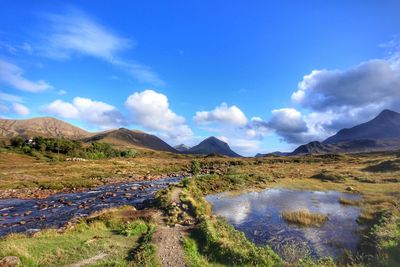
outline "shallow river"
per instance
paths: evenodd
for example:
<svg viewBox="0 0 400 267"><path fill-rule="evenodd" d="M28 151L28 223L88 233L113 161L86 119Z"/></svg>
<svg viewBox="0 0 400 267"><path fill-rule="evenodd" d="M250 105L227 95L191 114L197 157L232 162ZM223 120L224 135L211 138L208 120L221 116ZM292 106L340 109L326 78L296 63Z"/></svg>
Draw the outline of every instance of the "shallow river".
<svg viewBox="0 0 400 267"><path fill-rule="evenodd" d="M18 199L0 199L0 237L10 233L25 232L35 232L41 229L52 227L61 227L74 218L85 217L94 212L102 209L107 208L125 205L132 205L139 209L144 208L151 204L157 191L166 187L171 184L179 182L182 178L166 178L158 180L135 182L113 185L109 185L98 187L90 191L78 193L54 195L45 199L32 199L28 200Z"/></svg>
<svg viewBox="0 0 400 267"><path fill-rule="evenodd" d="M306 255L316 258L330 256L335 258L341 255L344 250L354 251L359 241L359 226L356 221L360 211L359 207L342 205L338 201L340 197L351 199L358 199L359 195L343 193L335 191L305 191L277 188L258 192L245 193L240 195L234 195L227 193L206 196L206 199L212 204L214 213L225 218L238 230L244 232L247 237L258 245L269 245L283 258L289 261L294 261ZM298 210L307 209L312 212L316 212L328 215L328 221L319 227L303 227L285 222L281 216L281 212Z"/></svg>

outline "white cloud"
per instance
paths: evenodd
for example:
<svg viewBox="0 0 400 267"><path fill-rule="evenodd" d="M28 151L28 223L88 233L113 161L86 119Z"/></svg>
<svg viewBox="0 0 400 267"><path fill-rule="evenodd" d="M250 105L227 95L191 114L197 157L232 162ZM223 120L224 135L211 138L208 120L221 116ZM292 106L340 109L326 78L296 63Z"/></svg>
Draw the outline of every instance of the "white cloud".
<svg viewBox="0 0 400 267"><path fill-rule="evenodd" d="M258 153L259 153L262 148L261 149L262 141L260 140L254 140L243 138L230 138L229 140L228 138L228 143L233 150L241 155L248 156L253 156Z"/></svg>
<svg viewBox="0 0 400 267"><path fill-rule="evenodd" d="M55 59L63 60L68 59L75 55L85 55L95 57L104 60L112 65L122 69L139 81L156 85L164 85L164 82L147 66L127 60L121 59L120 54L133 46L134 42L130 39L124 38L119 36L96 21L83 12L76 9L71 9L63 14L50 14L44 17L49 21L46 25L48 27L42 37L41 45L38 49L45 56Z"/></svg>
<svg viewBox="0 0 400 267"><path fill-rule="evenodd" d="M165 82L161 80L157 74L151 70L151 68L147 66L141 64L124 61L118 60L112 60L114 65L123 69L130 74L136 79L141 82L145 83L147 82L157 86L161 86L165 85Z"/></svg>
<svg viewBox="0 0 400 267"><path fill-rule="evenodd" d="M295 109L291 108L283 108L281 109L276 109L272 111L272 117L267 125L277 131L290 132L303 132L307 130L307 126L300 112Z"/></svg>
<svg viewBox="0 0 400 267"><path fill-rule="evenodd" d="M87 124L93 126L103 129L109 129L107 128L117 127L125 124L125 120L120 112L113 106L103 102L99 101L95 101L88 98L75 97L71 103L60 100L56 100L44 107L44 112L57 116L64 118L75 119L81 120Z"/></svg>
<svg viewBox="0 0 400 267"><path fill-rule="evenodd" d="M293 102L300 105L304 109L305 115L292 109L293 118L273 118L267 123L269 127L274 128L277 134L290 143L298 144L316 140L321 141L343 128L348 128L367 121L379 114L384 109L400 110L400 64L399 47L398 42L392 42L384 45L391 49L388 59L379 59L367 61L345 70L314 70L300 81L297 89L291 96Z"/></svg>
<svg viewBox="0 0 400 267"><path fill-rule="evenodd" d="M200 111L196 112L196 114L193 119L195 123L199 125L220 124L227 126L242 126L246 125L247 121L248 121L244 113L236 106L229 106L225 103L220 104L222 105L216 107L213 111Z"/></svg>
<svg viewBox="0 0 400 267"><path fill-rule="evenodd" d="M20 115L25 116L29 114L30 114L30 110L24 105L19 103L13 103L12 108L13 106L13 110L16 114Z"/></svg>
<svg viewBox="0 0 400 267"><path fill-rule="evenodd" d="M2 100L8 102L17 102L22 103L24 102L23 99L19 96L11 94L7 94L7 93L0 92L0 100Z"/></svg>
<svg viewBox="0 0 400 267"><path fill-rule="evenodd" d="M110 61L113 60L115 54L128 48L132 45L132 41L118 36L90 18L82 12L75 9L73 9L61 15L59 14L49 14L45 17L48 21L49 32L45 37L45 47L41 47L43 53L50 57L58 59L65 59L70 57L74 54L84 54L105 59Z"/></svg>
<svg viewBox="0 0 400 267"><path fill-rule="evenodd" d="M345 71L333 70L314 70L309 74L304 76L303 80L299 83L297 91L293 92L292 99L293 101L300 104L304 107L315 110L322 111L345 106L360 107L371 104L382 103L392 104L394 102L398 103L400 96L400 69L395 68L386 60L372 60L360 64Z"/></svg>
<svg viewBox="0 0 400 267"><path fill-rule="evenodd" d="M13 87L20 90L31 92L37 92L44 91L53 87L50 84L43 80L33 81L27 79L23 76L23 72L21 68L11 63L4 60L0 59L0 81Z"/></svg>
<svg viewBox="0 0 400 267"><path fill-rule="evenodd" d="M25 106L22 97L16 95L0 92L0 112L3 113L15 113L15 114L24 116L30 114L30 112L29 108Z"/></svg>
<svg viewBox="0 0 400 267"><path fill-rule="evenodd" d="M56 100L46 106L44 110L47 113L64 118L76 119L79 118L79 112L78 110L72 103L66 102L62 100Z"/></svg>
<svg viewBox="0 0 400 267"><path fill-rule="evenodd" d="M184 118L178 115L171 110L169 106L168 99L165 95L151 90L146 90L141 92L136 92L128 97L125 103L126 108L132 113L132 122L142 126L150 130L156 131L166 136L170 140L178 140L183 141L191 138L193 134L191 130L187 125Z"/></svg>

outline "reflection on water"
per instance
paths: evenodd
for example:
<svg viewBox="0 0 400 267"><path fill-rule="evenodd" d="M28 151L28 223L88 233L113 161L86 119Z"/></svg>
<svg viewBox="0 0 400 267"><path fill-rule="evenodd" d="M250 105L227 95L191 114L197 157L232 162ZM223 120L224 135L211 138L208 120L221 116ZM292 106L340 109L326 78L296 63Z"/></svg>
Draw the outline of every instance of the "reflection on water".
<svg viewBox="0 0 400 267"><path fill-rule="evenodd" d="M357 199L358 195L344 193L333 191L302 191L277 188L279 189L270 189L260 192L245 193L238 196L233 196L226 193L206 196L206 200L212 204L214 213L225 218L237 229L244 232L247 237L258 245L269 245L282 257L289 261L293 260L293 251L301 255L305 253L317 258L329 256L336 258L341 255L344 250L354 251L359 240L357 218L361 209L355 206L341 205L338 201L340 197L351 199ZM285 222L281 216L281 211L293 211L303 209L328 215L329 220L320 227L303 227Z"/></svg>

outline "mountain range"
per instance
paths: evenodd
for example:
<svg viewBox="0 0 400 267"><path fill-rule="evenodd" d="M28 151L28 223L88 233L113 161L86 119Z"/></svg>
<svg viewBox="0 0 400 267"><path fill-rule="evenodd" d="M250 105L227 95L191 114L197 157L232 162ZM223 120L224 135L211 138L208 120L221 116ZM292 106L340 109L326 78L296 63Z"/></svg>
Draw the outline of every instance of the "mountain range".
<svg viewBox="0 0 400 267"><path fill-rule="evenodd" d="M96 141L104 142L119 146L132 146L138 148L142 148L175 153L194 154L208 155L209 154L218 154L233 157L240 157L240 155L233 151L226 142L224 142L215 137L210 137L204 140L195 146L189 147L183 144L173 147L168 144L158 137L141 131L122 128L92 133L70 124L61 120L49 117L22 120L0 119L0 138L10 138L16 136L30 137L39 136L80 140L90 143ZM288 153L282 152L275 152L267 154L256 154L257 157L272 155L286 156L308 154L345 153L351 153L395 150L400 149L400 113L390 110L383 110L380 114L370 121L357 125L351 128L342 129L332 136L322 142L314 141L300 146L293 151Z"/></svg>
<svg viewBox="0 0 400 267"><path fill-rule="evenodd" d="M336 134L328 138L322 142L314 141L300 146L288 155L313 154L338 153L355 153L362 152L387 151L400 149L400 113L390 110L383 110L380 114L370 121L357 125L351 128L346 128L341 130Z"/></svg>
<svg viewBox="0 0 400 267"><path fill-rule="evenodd" d="M175 149L158 137L141 131L122 128L92 133L70 124L61 120L49 117L42 117L23 120L0 119L0 138L11 138L15 136L21 136L28 138L38 136L57 138L64 138L78 140L89 143L95 141L108 143L117 146L141 148L175 153L196 154L206 155L211 154L219 154L234 157L239 157L241 156L231 150L228 144L214 137L210 137L204 140L198 145L191 148L183 144L179 145Z"/></svg>

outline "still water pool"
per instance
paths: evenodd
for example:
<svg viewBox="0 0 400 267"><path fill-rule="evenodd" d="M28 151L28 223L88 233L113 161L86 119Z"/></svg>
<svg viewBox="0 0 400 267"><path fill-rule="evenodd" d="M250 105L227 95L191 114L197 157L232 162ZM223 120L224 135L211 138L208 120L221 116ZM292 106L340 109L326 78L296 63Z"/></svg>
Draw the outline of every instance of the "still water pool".
<svg viewBox="0 0 400 267"><path fill-rule="evenodd" d="M356 220L360 211L359 207L339 204L339 197L355 200L359 195L345 193L334 191L314 191L292 190L281 188L275 188L259 192L244 193L240 195L234 195L230 193L224 193L206 196L206 200L212 204L214 213L224 218L238 230L244 232L247 237L258 245L268 245L283 258L288 261L294 261L307 255L314 258L331 257L336 258L342 255L345 250L354 251L359 241L359 226ZM329 220L321 226L304 227L286 222L281 216L282 211L296 211L294 210L306 209L310 211L328 215Z"/></svg>

